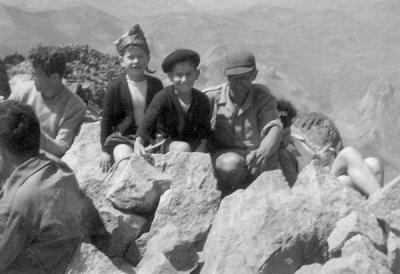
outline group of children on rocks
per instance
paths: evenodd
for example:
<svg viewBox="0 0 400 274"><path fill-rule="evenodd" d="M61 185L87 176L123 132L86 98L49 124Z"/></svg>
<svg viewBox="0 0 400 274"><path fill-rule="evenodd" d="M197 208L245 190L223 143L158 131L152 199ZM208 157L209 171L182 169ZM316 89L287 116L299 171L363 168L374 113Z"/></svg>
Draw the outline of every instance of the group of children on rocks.
<svg viewBox="0 0 400 274"><path fill-rule="evenodd" d="M149 75L150 50L145 37L139 25L135 26L115 43L122 60L121 64L125 69L126 73L110 84L105 98L101 126L101 142L103 151L100 164L103 171L107 171L113 163L133 153L144 155L150 152L164 153L169 151L198 152L212 152L216 174L220 182L221 189L228 193L238 187L244 186L262 171L276 168L280 159L282 169L291 186L295 181L300 168L295 156L300 152L309 161L315 158L323 159L335 157L327 157L329 151L335 150L330 146L317 149L307 146L307 142L291 136L290 127L297 114L291 103L284 100L276 101L266 88L262 93L268 93L267 99L258 98L253 102L249 101L258 88L252 82L257 74L253 55L245 52L234 53L227 61L225 72L228 81L227 98L224 97L224 88L218 87L217 97L219 101L214 103L216 97L211 89L201 92L193 87L200 74L199 68L200 56L195 51L187 49L178 49L169 54L162 63L162 67L172 84L165 88L159 79ZM369 195L383 184L383 168L378 160L364 160L359 152L353 148L347 148L338 155L336 162L331 161L332 173L348 184ZM241 113L246 111L246 104L255 109L260 104L273 106L271 108L254 111L241 122L240 117ZM219 102L227 103L227 111L219 113ZM254 89L251 93L241 92L246 89ZM273 163L268 168L267 159ZM235 140L223 141L234 136ZM219 148L221 153L216 152L215 147Z"/></svg>
<svg viewBox="0 0 400 274"><path fill-rule="evenodd" d="M258 74L254 55L248 52L231 53L227 58L224 72L228 83L209 88L202 92L193 87L199 75L200 55L189 49L176 49L163 60L162 67L173 85L164 88L160 80L147 74L152 72L148 69L150 51L140 26L136 25L130 32L119 39L116 44L126 73L110 84L105 97L101 130L102 155L100 161L103 171L109 170L112 164L134 153L142 155L152 152L164 153L169 151L206 152L211 154L220 189L225 196L238 188L245 187L263 171L281 168L290 185L294 185L301 163L307 164L313 159L319 159L342 182L369 196L383 185L383 167L376 158L364 159L356 149L349 147L339 150L330 143L321 148L300 132L290 132L297 112L289 102L276 99L265 86L252 83ZM4 67L0 67L0 273L63 273L82 240L81 229L81 193L74 172L60 159L71 146L85 115L85 104L63 84L62 79L66 69L66 60L62 53L49 47L39 47L30 51L29 58L33 64L32 81L9 84ZM305 161L298 161L301 156Z"/></svg>

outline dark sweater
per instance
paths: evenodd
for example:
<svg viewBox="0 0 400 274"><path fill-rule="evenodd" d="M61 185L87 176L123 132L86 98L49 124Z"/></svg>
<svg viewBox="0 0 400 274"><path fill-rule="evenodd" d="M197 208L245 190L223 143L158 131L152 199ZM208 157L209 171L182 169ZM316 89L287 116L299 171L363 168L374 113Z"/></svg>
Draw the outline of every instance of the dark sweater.
<svg viewBox="0 0 400 274"><path fill-rule="evenodd" d="M103 151L105 151L104 145L105 141L109 135L115 132L119 132L124 135L136 134L137 126L134 117L133 105L126 77L126 73L119 78L111 83L108 88L106 94L103 106L103 113L101 123L101 130L100 139ZM146 75L147 84L146 107L148 107L154 96L157 92L163 89L163 84L159 79L148 75Z"/></svg>
<svg viewBox="0 0 400 274"><path fill-rule="evenodd" d="M148 142L155 138L155 134L157 133L161 134L164 138L171 138L177 141L183 141L191 143L204 139L208 139L211 131L210 126L209 114L210 110L210 103L208 97L200 91L196 89L192 88L192 99L190 107L185 115L176 95L174 91L174 86L168 86L158 93L154 98L148 108L141 124L137 132L137 136L139 136ZM179 132L179 124L180 118L184 120L184 126L182 132Z"/></svg>

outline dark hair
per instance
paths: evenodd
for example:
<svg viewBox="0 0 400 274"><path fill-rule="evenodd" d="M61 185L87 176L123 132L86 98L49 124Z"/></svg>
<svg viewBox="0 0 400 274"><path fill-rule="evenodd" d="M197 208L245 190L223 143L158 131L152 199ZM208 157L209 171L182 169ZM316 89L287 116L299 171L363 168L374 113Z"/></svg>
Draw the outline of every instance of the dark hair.
<svg viewBox="0 0 400 274"><path fill-rule="evenodd" d="M28 57L32 63L33 67L37 67L40 68L49 76L54 73L58 73L62 78L66 70L66 60L65 56L61 50L54 47L39 46L30 50Z"/></svg>
<svg viewBox="0 0 400 274"><path fill-rule="evenodd" d="M40 124L32 108L29 106L13 100L4 100L0 105L0 144L10 152L18 156L34 156L39 153L40 143Z"/></svg>
<svg viewBox="0 0 400 274"><path fill-rule="evenodd" d="M5 64L0 60L0 96L6 97L6 98L10 95L11 91L8 80L9 81L7 73Z"/></svg>
<svg viewBox="0 0 400 274"><path fill-rule="evenodd" d="M279 99L277 102L277 106L278 110L280 113L280 118L283 124L284 128L292 126L291 125L293 120L297 115L297 111L290 101L283 99Z"/></svg>

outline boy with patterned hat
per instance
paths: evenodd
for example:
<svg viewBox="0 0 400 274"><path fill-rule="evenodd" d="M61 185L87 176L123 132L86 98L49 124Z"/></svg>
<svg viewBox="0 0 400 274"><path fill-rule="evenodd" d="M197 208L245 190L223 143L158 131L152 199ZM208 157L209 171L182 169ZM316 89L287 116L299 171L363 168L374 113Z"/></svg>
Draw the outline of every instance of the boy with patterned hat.
<svg viewBox="0 0 400 274"><path fill-rule="evenodd" d="M125 69L125 73L118 79L114 81L109 85L105 98L103 108L103 115L101 123L101 132L100 136L103 153L101 158L100 165L104 171L107 171L111 166L113 160L117 161L133 152L133 148L136 132L142 121L146 110L156 93L163 89L163 84L159 79L149 75L145 72L152 73L148 68L148 64L150 59L150 50L145 37L139 25L135 25L128 33L123 35L119 40L115 42L116 48L122 59L121 64Z"/></svg>
<svg viewBox="0 0 400 274"><path fill-rule="evenodd" d="M165 88L155 96L152 102L147 110L143 121L138 130L135 145L135 153L142 155L146 154L145 146L150 144L157 138L167 140L163 145L162 152L177 151L192 152L190 151L206 152L207 146L207 142L210 132L210 123L208 118L210 109L208 97L193 87L200 73L198 66L200 62L200 56L194 51L187 49L178 49L167 56L162 63L162 69L166 73L173 84Z"/></svg>

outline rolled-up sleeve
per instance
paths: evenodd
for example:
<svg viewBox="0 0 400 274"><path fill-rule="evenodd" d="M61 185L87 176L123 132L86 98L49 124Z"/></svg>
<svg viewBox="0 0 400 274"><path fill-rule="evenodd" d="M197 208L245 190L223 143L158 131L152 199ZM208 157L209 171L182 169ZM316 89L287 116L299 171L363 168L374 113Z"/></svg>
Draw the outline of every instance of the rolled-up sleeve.
<svg viewBox="0 0 400 274"><path fill-rule="evenodd" d="M260 128L261 129L260 133L262 137L266 136L271 128L275 126L282 128L283 128L283 126L278 115L277 104L275 97L268 93L264 93L266 94L262 94L257 102L260 106L260 111L259 109L258 117Z"/></svg>

